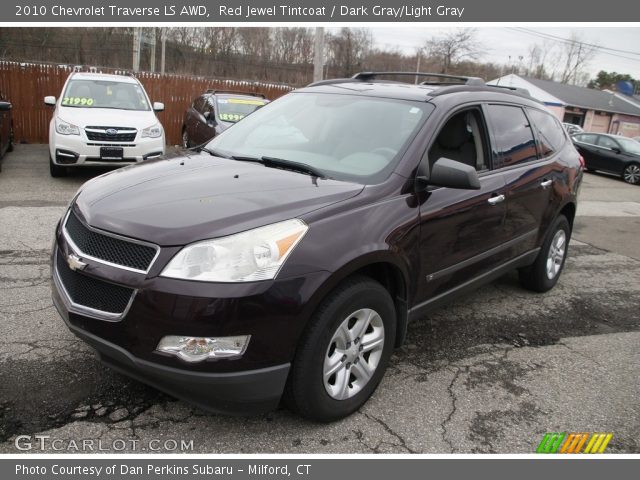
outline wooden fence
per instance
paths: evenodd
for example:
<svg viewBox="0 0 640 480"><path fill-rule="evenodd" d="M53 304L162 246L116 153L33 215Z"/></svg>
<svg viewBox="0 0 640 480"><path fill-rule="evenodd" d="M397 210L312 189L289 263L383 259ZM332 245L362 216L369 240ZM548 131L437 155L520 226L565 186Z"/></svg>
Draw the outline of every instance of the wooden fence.
<svg viewBox="0 0 640 480"><path fill-rule="evenodd" d="M16 143L47 143L49 123L52 113L52 108L45 105L43 99L47 94L59 97L65 81L71 72L76 71L123 74L129 73L121 70L107 68L49 64L25 63L0 61L0 95L13 104L14 139ZM139 72L133 75L140 80L152 101L159 101L165 103L165 111L157 114L164 127L168 144L178 144L181 140L181 129L185 111L194 99L208 89L229 90L260 93L272 100L290 91L292 87L279 84L234 80L223 80L185 75L162 74L147 72Z"/></svg>

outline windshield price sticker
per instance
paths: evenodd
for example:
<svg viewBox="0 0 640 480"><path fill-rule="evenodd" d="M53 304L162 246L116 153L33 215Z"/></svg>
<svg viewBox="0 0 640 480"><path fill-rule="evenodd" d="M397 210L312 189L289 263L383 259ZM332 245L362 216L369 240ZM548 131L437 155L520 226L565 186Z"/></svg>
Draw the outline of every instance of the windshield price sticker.
<svg viewBox="0 0 640 480"><path fill-rule="evenodd" d="M94 99L93 98L81 97L64 97L62 101L62 105L78 105L89 106L93 105L94 101Z"/></svg>
<svg viewBox="0 0 640 480"><path fill-rule="evenodd" d="M236 122L244 118L244 115L227 113L220 113L219 116L221 120L226 121L234 121Z"/></svg>

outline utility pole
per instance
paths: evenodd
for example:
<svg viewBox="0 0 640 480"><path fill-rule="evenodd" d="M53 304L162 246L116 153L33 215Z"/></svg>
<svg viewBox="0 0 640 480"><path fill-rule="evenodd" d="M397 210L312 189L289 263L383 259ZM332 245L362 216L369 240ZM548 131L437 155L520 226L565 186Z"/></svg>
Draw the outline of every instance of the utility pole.
<svg viewBox="0 0 640 480"><path fill-rule="evenodd" d="M313 80L314 82L319 81L323 79L323 70L324 48L324 27L317 27L315 33L314 58L314 67Z"/></svg>
<svg viewBox="0 0 640 480"><path fill-rule="evenodd" d="M138 73L140 65L140 53L141 31L141 27L134 27L133 38L133 71Z"/></svg>
<svg viewBox="0 0 640 480"><path fill-rule="evenodd" d="M150 38L147 39L151 45L150 66L151 72L155 72L156 60L156 30L157 29L153 28L150 33Z"/></svg>
<svg viewBox="0 0 640 480"><path fill-rule="evenodd" d="M417 49L417 56L416 73L419 73L420 71L422 48L418 48L420 49ZM415 78L415 84L418 84L418 75L416 75Z"/></svg>
<svg viewBox="0 0 640 480"><path fill-rule="evenodd" d="M165 27L161 27L161 73L164 74L165 72L165 60L166 40L166 29Z"/></svg>

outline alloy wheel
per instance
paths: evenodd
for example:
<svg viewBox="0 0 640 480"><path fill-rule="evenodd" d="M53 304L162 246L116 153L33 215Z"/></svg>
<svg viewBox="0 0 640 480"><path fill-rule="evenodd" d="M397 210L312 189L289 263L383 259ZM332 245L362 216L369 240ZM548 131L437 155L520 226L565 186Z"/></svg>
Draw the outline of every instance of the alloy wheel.
<svg viewBox="0 0 640 480"><path fill-rule="evenodd" d="M323 378L325 389L330 396L337 400L343 400L353 397L366 385L375 373L381 358L385 342L385 333L383 321L379 314L374 310L366 308L355 311L349 315L338 327L334 333L328 347L323 366Z"/></svg>
<svg viewBox="0 0 640 480"><path fill-rule="evenodd" d="M554 236L550 245L546 265L546 270L547 276L550 280L556 277L561 269L565 255L566 249L566 234L564 230L558 230Z"/></svg>
<svg viewBox="0 0 640 480"><path fill-rule="evenodd" d="M630 164L632 165L627 166L624 171L623 176L624 181L631 184L636 184L640 183L640 166L634 164Z"/></svg>

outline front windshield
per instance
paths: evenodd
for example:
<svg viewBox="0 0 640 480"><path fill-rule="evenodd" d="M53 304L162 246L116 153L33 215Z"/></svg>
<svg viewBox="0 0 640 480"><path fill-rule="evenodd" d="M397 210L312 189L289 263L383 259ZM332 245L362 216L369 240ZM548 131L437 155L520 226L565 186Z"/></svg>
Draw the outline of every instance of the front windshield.
<svg viewBox="0 0 640 480"><path fill-rule="evenodd" d="M235 123L242 119L267 103L266 101L262 99L225 97L220 97L217 99L218 111L218 115L220 120L231 123Z"/></svg>
<svg viewBox="0 0 640 480"><path fill-rule="evenodd" d="M211 150L229 156L260 158L264 156L288 160L310 166L331 178L367 184L380 182L389 176L404 148L414 136L433 108L431 104L424 102L379 98L356 95L310 93L291 93L262 108L212 140L206 147Z"/></svg>
<svg viewBox="0 0 640 480"><path fill-rule="evenodd" d="M633 154L640 155L640 143L632 139L624 138L616 138L626 152Z"/></svg>
<svg viewBox="0 0 640 480"><path fill-rule="evenodd" d="M128 110L147 111L151 109L145 94L141 86L137 83L97 80L78 79L69 81L60 104L65 107L88 108L104 108Z"/></svg>

